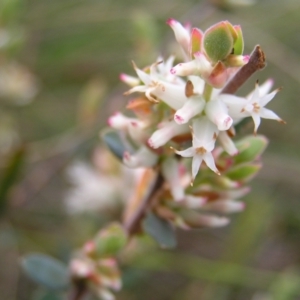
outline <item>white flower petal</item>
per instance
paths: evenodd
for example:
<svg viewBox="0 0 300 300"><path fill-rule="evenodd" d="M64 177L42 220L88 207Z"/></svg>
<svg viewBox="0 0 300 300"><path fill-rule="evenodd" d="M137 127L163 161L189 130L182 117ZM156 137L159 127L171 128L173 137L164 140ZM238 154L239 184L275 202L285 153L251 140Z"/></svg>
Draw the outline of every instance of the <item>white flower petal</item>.
<svg viewBox="0 0 300 300"><path fill-rule="evenodd" d="M137 74L140 79L145 85L149 85L150 84L152 80L150 75L143 71L138 68L137 67L137 66L133 63L134 68Z"/></svg>
<svg viewBox="0 0 300 300"><path fill-rule="evenodd" d="M183 157L191 157L195 155L195 149L193 147L189 147L191 148L188 148L184 150L181 151L175 150L175 153Z"/></svg>
<svg viewBox="0 0 300 300"><path fill-rule="evenodd" d="M251 116L254 122L254 133L256 133L260 124L261 120L259 115L256 113L252 113Z"/></svg>
<svg viewBox="0 0 300 300"><path fill-rule="evenodd" d="M194 180L198 172L203 159L202 160L202 155L196 154L193 156L192 167L192 176L193 180Z"/></svg>
<svg viewBox="0 0 300 300"><path fill-rule="evenodd" d="M213 156L211 152L208 152L203 155L203 159L205 162L207 166L208 167L217 174L220 175L220 173L218 169L216 167Z"/></svg>
<svg viewBox="0 0 300 300"><path fill-rule="evenodd" d="M264 96L260 99L260 102L259 102L262 107L266 106L274 97L277 94L278 90L276 90Z"/></svg>
<svg viewBox="0 0 300 300"><path fill-rule="evenodd" d="M244 112L242 112L243 109L247 103L247 100L244 98L232 95L226 94L222 94L218 96L219 101L220 100L224 102L222 103L225 103L228 109L228 113L233 119L237 119L247 117L245 116L249 115Z"/></svg>
<svg viewBox="0 0 300 300"><path fill-rule="evenodd" d="M218 130L215 124L210 121L206 116L202 116L199 118L194 119L192 124L193 130L193 147L195 148L204 147L207 151L211 151L214 147L214 143L212 144L211 145L212 140L214 142L217 136L218 132Z"/></svg>
<svg viewBox="0 0 300 300"><path fill-rule="evenodd" d="M232 140L229 136L226 131L223 131L219 133L218 137L218 141L219 141L221 145L228 154L232 156L236 155L238 152L238 150Z"/></svg>
<svg viewBox="0 0 300 300"><path fill-rule="evenodd" d="M273 119L279 121L283 120L277 115L277 114L270 110L266 108L261 108L260 113L260 117L262 118L269 119Z"/></svg>

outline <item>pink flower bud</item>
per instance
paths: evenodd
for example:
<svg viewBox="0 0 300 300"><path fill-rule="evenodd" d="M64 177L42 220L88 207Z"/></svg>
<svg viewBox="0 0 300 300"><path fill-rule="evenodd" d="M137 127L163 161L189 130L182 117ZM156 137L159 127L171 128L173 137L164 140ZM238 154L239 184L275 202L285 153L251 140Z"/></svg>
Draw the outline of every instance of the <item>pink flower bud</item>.
<svg viewBox="0 0 300 300"><path fill-rule="evenodd" d="M166 23L173 29L175 36L175 37L177 41L181 46L185 53L188 54L189 51L190 37L188 30L182 26L179 22L173 19L169 19Z"/></svg>

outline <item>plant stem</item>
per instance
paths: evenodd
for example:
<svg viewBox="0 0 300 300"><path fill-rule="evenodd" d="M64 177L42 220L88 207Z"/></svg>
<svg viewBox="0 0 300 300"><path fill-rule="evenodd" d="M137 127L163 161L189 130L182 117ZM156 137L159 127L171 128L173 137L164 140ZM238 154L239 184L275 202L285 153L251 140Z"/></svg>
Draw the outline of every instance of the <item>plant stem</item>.
<svg viewBox="0 0 300 300"><path fill-rule="evenodd" d="M230 94L234 94L251 76L254 73L259 70L263 69L265 66L265 57L264 53L259 45L257 45L251 54L250 58L248 63L241 68L235 75L229 83L225 86L221 92L222 93Z"/></svg>
<svg viewBox="0 0 300 300"><path fill-rule="evenodd" d="M213 89L214 88L210 85L206 83L205 84L203 94L203 96L206 102L208 102L210 100Z"/></svg>

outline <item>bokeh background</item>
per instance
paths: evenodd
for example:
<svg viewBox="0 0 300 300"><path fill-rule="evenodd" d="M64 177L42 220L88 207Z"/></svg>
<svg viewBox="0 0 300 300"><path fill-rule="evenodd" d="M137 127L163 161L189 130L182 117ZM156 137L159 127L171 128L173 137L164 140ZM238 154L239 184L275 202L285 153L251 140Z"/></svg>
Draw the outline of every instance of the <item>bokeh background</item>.
<svg viewBox="0 0 300 300"><path fill-rule="evenodd" d="M257 78L261 82L270 77L274 79L275 86L284 88L268 106L288 122L285 126L272 121L263 121L259 132L269 137L270 144L263 156L264 167L252 184L252 193L245 197L247 208L245 212L232 216L232 223L225 228L190 231L178 231L178 248L173 251L160 250L151 240L144 241L144 250L136 257L122 262L124 289L116 295L119 300L133 299L246 300L285 300L300 299L300 156L299 148L300 129L300 0L258 0L252 5L219 5L230 1L128 0L0 0L0 247L0 300L49 300L66 299L64 295L54 293L38 286L27 278L20 269L19 262L22 256L31 252L47 253L67 263L75 248L79 247L109 221L120 218L124 195L128 196L128 174L102 149L99 133L111 113L124 107L127 100L122 94L127 88L119 82L119 74L123 72L134 75L130 61L134 60L138 66L150 65L159 54L166 56L175 51L173 33L164 22L171 17L204 29L223 19L242 26L246 46L245 52L250 53L256 44L260 44L267 57L267 67L252 77L239 93L243 95L252 89ZM113 184L115 189L106 189Z"/></svg>

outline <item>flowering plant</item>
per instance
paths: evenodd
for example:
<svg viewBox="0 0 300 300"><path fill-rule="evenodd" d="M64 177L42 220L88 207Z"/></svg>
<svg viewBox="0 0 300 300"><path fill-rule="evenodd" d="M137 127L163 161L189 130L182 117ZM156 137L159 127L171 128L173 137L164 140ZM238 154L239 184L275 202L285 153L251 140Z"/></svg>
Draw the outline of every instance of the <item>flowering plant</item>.
<svg viewBox="0 0 300 300"><path fill-rule="evenodd" d="M267 139L257 133L262 118L271 119L284 123L282 119L273 112L265 107L274 97L279 89L270 92L273 84L273 80L268 80L261 85L257 82L253 91L244 97L234 95L238 88L256 71L265 67L265 55L258 45L250 55L243 55L244 43L241 27L225 21L215 24L203 32L199 29L181 25L178 21L171 19L166 22L173 30L177 41L182 50L182 60L174 66L175 57L171 56L165 60L160 57L151 65L142 69L133 64L137 77L121 73L120 79L131 87L124 95L139 94L130 100L127 106L132 115L117 112L108 119L108 124L112 129L104 131L102 136L109 149L129 168L140 168L144 169L134 195L128 202L124 215L123 226L114 224L104 229L91 241L87 242L76 258L71 263L71 272L75 283L80 287L83 282L104 299L114 299L110 289L116 290L122 287L115 258L118 252L123 249L132 235L142 232L149 233L162 247L172 247L176 245L174 230L175 226L185 229L204 227L217 227L226 225L229 221L227 214L241 211L246 207L239 199L250 191L247 184L261 167L260 157L267 144ZM252 117L254 124L254 135L240 136L239 130Z"/></svg>

